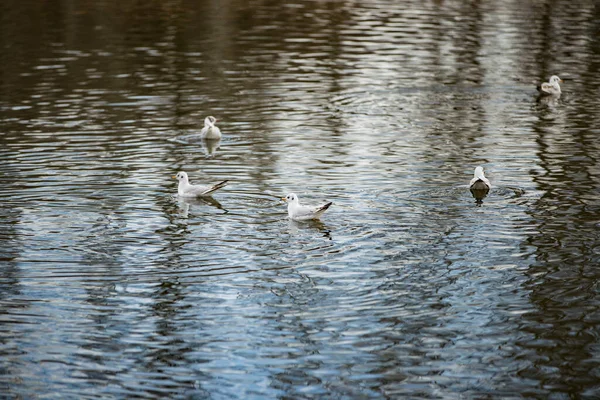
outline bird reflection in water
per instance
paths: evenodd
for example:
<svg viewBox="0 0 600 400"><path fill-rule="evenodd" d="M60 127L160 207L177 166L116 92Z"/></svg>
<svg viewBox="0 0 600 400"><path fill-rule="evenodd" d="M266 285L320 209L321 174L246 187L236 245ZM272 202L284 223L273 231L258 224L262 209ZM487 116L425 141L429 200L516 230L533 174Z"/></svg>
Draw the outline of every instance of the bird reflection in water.
<svg viewBox="0 0 600 400"><path fill-rule="evenodd" d="M205 154L209 158L214 157L217 151L220 147L221 139L207 139L203 138L199 135L189 135L185 136L181 136L176 138L169 139L169 141L185 145L192 145L196 146L200 145Z"/></svg>
<svg viewBox="0 0 600 400"><path fill-rule="evenodd" d="M219 148L220 147L221 139L202 139L201 142L202 147L205 153L208 157L214 157L214 156Z"/></svg>
<svg viewBox="0 0 600 400"><path fill-rule="evenodd" d="M228 212L218 201L211 197L185 198L181 197L177 197L178 203L180 210L180 214L183 218L187 218L189 214L190 206L204 206L208 205L224 211L224 214Z"/></svg>
<svg viewBox="0 0 600 400"><path fill-rule="evenodd" d="M552 108L557 106L559 103L560 95L556 96L539 96L537 100L538 104L548 107Z"/></svg>
<svg viewBox="0 0 600 400"><path fill-rule="evenodd" d="M483 204L483 200L487 195L488 194L490 189L488 188L470 188L471 193L475 199L475 203L480 206Z"/></svg>
<svg viewBox="0 0 600 400"><path fill-rule="evenodd" d="M332 240L331 231L323 222L319 220L297 221L289 219L288 224L291 234L296 234L302 229L308 228L312 230L315 230L322 234L323 237L329 240Z"/></svg>

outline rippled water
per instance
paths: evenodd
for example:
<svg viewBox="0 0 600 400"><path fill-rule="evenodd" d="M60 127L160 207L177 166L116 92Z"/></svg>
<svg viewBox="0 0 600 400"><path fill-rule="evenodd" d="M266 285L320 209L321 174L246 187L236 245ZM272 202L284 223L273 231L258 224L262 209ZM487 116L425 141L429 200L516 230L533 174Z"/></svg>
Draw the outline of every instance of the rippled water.
<svg viewBox="0 0 600 400"><path fill-rule="evenodd" d="M129 2L30 1L4 1L0 9L0 386L4 398L535 398L598 398L600 394L600 301L598 284L600 259L600 141L600 9L596 2L328 1ZM334 202L321 222L289 222L281 196L293 191L307 203ZM209 201L177 199L174 172L187 170L193 182L231 181ZM554 74L564 79L562 98L553 102L537 102L535 84ZM483 165L494 189L478 203L466 188L476 165ZM196 139L206 115L217 116L224 138L211 146Z"/></svg>

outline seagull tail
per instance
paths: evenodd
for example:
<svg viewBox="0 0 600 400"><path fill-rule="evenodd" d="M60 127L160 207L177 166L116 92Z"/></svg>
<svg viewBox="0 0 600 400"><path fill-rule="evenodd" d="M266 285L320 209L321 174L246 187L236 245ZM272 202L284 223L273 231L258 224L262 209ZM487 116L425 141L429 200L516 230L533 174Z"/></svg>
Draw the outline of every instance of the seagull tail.
<svg viewBox="0 0 600 400"><path fill-rule="evenodd" d="M330 202L329 202L324 205L320 207L315 211L315 214L318 218L334 203Z"/></svg>
<svg viewBox="0 0 600 400"><path fill-rule="evenodd" d="M227 184L228 180L226 180L216 184L201 194L204 196L210 194L221 188L225 187Z"/></svg>

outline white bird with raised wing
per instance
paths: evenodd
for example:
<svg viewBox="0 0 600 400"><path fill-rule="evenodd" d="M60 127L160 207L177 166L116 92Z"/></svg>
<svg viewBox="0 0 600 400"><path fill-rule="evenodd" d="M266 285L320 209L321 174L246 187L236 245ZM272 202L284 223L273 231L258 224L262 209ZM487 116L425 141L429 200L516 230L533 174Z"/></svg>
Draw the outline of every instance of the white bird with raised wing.
<svg viewBox="0 0 600 400"><path fill-rule="evenodd" d="M483 168L480 166L476 167L474 172L474 176L470 182L470 189L479 190L485 190L491 188L491 184L489 180L485 177Z"/></svg>
<svg viewBox="0 0 600 400"><path fill-rule="evenodd" d="M216 140L221 138L221 132L219 128L214 124L218 121L214 116L209 116L204 119L204 126L201 131L201 138L206 139Z"/></svg>
<svg viewBox="0 0 600 400"><path fill-rule="evenodd" d="M178 195L181 197L198 197L211 196L213 192L227 185L227 180L221 182L214 185L194 185L189 182L187 173L182 171L176 174L173 178L177 179L179 181L178 188Z"/></svg>
<svg viewBox="0 0 600 400"><path fill-rule="evenodd" d="M306 220L319 219L323 214L332 204L332 202L329 202L321 206L305 206L300 204L297 195L292 193L281 199L288 203L288 214L289 218L295 220L299 221Z"/></svg>
<svg viewBox="0 0 600 400"><path fill-rule="evenodd" d="M561 83L564 81L555 75L550 77L549 82L545 82L541 84L541 85L537 87L541 95L561 96L561 89L559 83Z"/></svg>

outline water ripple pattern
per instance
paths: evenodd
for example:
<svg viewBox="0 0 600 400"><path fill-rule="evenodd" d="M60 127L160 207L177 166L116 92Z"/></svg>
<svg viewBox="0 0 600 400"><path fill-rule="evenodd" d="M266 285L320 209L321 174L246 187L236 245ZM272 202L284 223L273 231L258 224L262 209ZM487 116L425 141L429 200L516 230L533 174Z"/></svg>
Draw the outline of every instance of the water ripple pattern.
<svg viewBox="0 0 600 400"><path fill-rule="evenodd" d="M600 299L598 295L600 155L599 6L593 2L393 1L285 1L39 2L30 0L0 4L0 390L5 398L351 399L430 398L598 398ZM321 221L290 222L282 196L292 192L308 203L334 202ZM193 182L230 181L228 186L206 199L180 199L174 174L185 170ZM476 166L483 166L494 188L483 198L475 199L467 187ZM538 101L535 85L555 74L564 79L561 98ZM214 115L224 136L216 143L199 138L205 116Z"/></svg>

